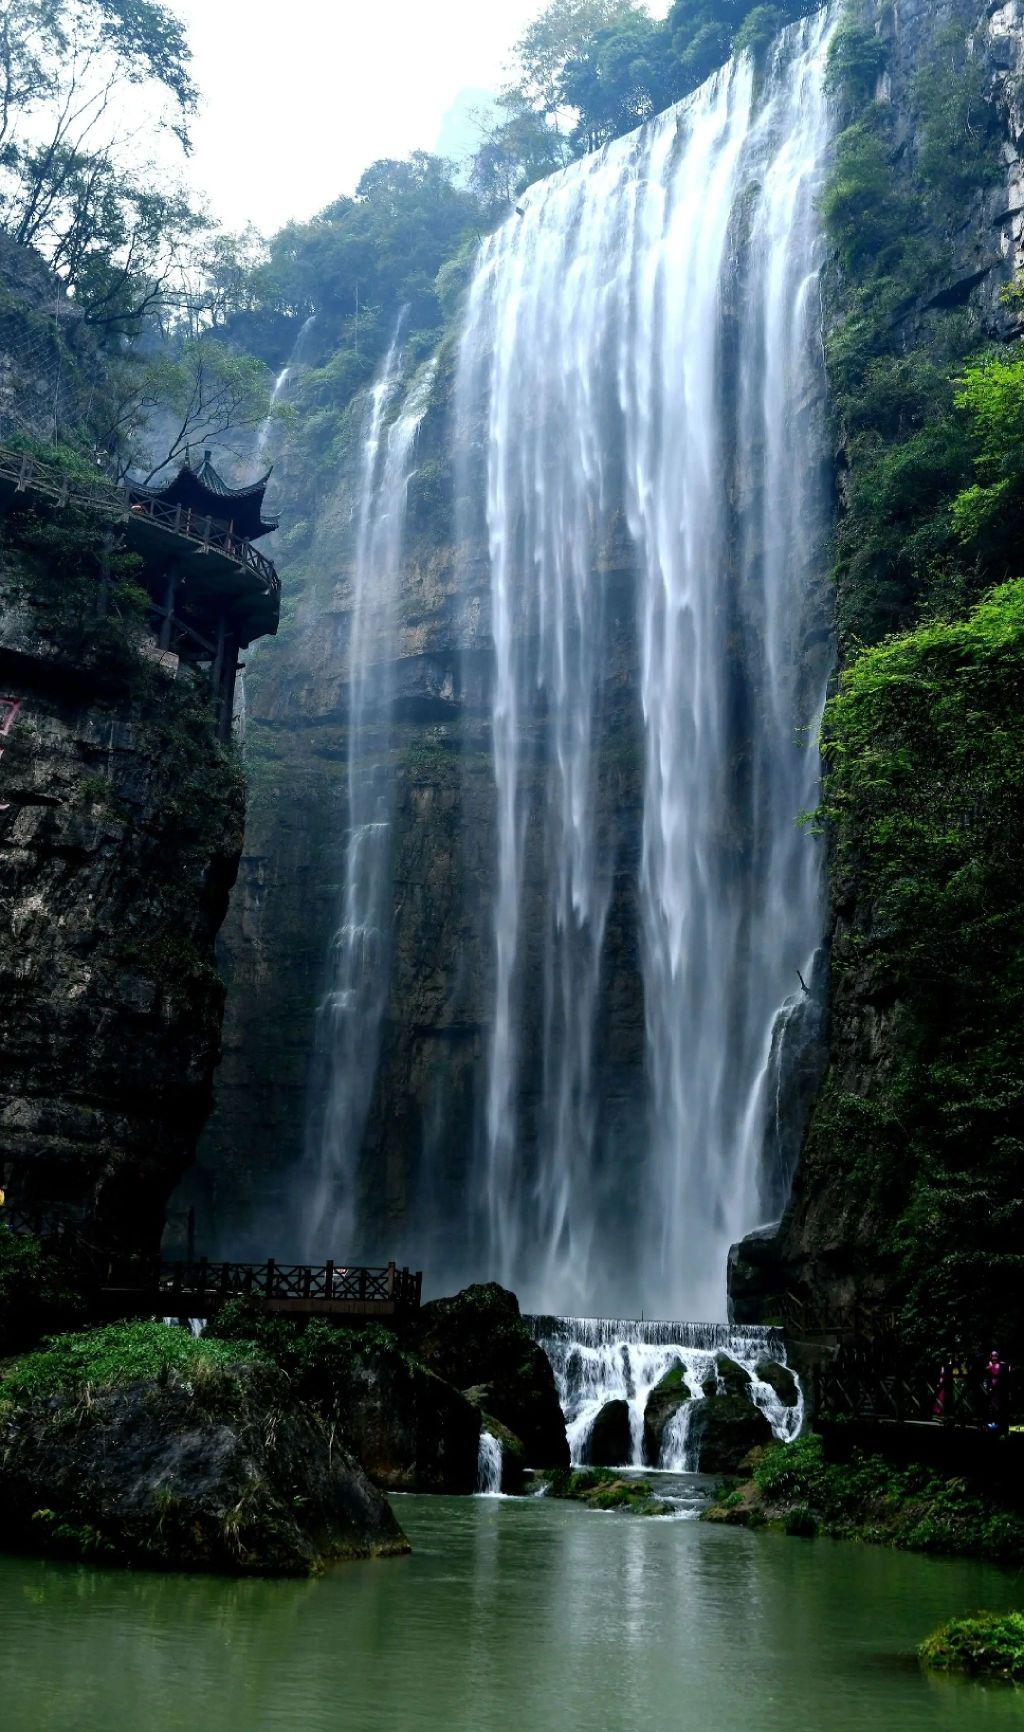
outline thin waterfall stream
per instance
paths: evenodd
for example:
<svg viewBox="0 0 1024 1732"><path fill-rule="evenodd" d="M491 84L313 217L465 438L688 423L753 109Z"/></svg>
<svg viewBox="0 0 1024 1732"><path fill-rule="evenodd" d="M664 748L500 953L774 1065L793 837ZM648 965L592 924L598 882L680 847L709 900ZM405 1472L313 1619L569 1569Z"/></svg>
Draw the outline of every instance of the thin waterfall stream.
<svg viewBox="0 0 1024 1732"><path fill-rule="evenodd" d="M358 495L349 656L347 819L341 916L330 947L327 987L319 1009L305 1182L301 1188L301 1242L310 1256L322 1255L324 1247L350 1248L357 1239L356 1175L379 1056L381 1027L388 990L392 904L391 861L394 778L390 757L395 640L406 497L413 469L417 433L429 402L437 362L427 363L402 397L405 362L399 326L368 397Z"/></svg>

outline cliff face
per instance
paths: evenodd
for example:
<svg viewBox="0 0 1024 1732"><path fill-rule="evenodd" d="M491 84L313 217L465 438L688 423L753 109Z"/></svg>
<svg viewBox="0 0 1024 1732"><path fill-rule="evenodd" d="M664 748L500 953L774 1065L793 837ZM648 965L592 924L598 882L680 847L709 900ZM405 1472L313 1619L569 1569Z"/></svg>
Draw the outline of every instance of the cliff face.
<svg viewBox="0 0 1024 1732"><path fill-rule="evenodd" d="M212 952L242 845L243 793L235 761L216 744L208 705L174 657L159 661L143 622L143 602L114 558L105 619L99 611L103 542L95 524L60 511L42 519L22 510L5 519L0 559L0 987L4 1008L3 1064L0 1070L0 1164L11 1204L45 1212L53 1203L80 1228L83 1240L130 1252L157 1249L167 1197L190 1159L209 1104L224 999Z"/></svg>
<svg viewBox="0 0 1024 1732"><path fill-rule="evenodd" d="M917 928L918 961L911 966L868 859L874 834L857 835L855 818L832 862L832 1003L830 1060L778 1240L741 1246L732 1284L737 1316L774 1314L788 1294L794 1328L872 1328L880 1316L910 1302L912 1314L939 1327L943 1308L970 1328L968 1300L935 1291L929 1303L912 1293L931 1264L934 1287L947 1226L959 1220L961 1259L994 1251L1001 1229L995 1199L1011 1149L996 1121L997 1102L970 1097L968 1065L982 1024L977 995L987 1002L993 983L969 977L956 940L969 918L966 908L941 956L928 950L940 942L924 919ZM865 3L860 13L880 30L887 58L880 94L888 119L896 195L919 201L922 142L915 80L941 44L971 35L971 64L979 70L989 134L981 179L958 196L955 220L925 209L920 238L938 262L927 289L900 313L890 346L898 364L949 367L951 332L966 355L1018 337L1021 317L1005 293L1024 261L1024 168L1022 164L1024 13L1018 3L996 6L904 0L891 11ZM1000 724L998 704L985 719L985 708L964 724L952 756L937 736L921 742L916 791L931 787L932 812L944 811L955 785L962 789L949 814L949 835L967 831L962 860L951 846L949 869L981 877L996 858L988 832L998 814L976 766L962 784L973 729ZM839 459L845 509L869 454L841 426ZM855 622L870 617L878 599L857 576L840 582L839 605ZM830 308L833 325L849 313L857 284L833 277ZM933 1085L940 1063L947 1079L962 1067L956 1100L946 1104ZM951 1170L946 1150L951 1137L962 1142L973 1177ZM840 637L841 661L850 664L860 648L854 629ZM881 720L882 693L875 750L885 752L893 742L892 724ZM937 713L948 675L928 661ZM1012 790L1006 787L998 830L1013 832ZM1010 913L989 895L989 932ZM996 1301L981 1303L978 1317L1007 1315ZM963 1213L971 1189L987 1201ZM903 534L916 527L909 511Z"/></svg>

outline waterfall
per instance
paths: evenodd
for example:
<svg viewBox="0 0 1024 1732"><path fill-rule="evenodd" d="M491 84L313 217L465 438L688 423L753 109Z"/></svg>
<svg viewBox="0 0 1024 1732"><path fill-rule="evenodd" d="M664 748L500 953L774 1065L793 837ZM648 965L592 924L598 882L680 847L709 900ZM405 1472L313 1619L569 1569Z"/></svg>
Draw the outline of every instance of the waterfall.
<svg viewBox="0 0 1024 1732"><path fill-rule="evenodd" d="M601 1304L724 1318L727 1248L776 1206L781 1180L765 1157L767 1122L791 1004L811 978L824 924L821 846L798 828L799 813L817 804L818 730L829 668L828 619L822 581L829 503L819 282L823 252L817 207L831 137L824 74L834 21L825 13L782 33L763 68L742 56L679 106L530 190L519 214L483 244L469 294L459 358L457 415L461 536L487 554L494 661L491 715L497 816L490 1049L474 1185L484 1229L476 1261L536 1305ZM624 1107L608 1027L608 987L612 919L637 929L647 1097L632 1114ZM620 767L634 747L642 754L642 816L624 814Z"/></svg>
<svg viewBox="0 0 1024 1732"><path fill-rule="evenodd" d="M481 1429L478 1450L478 1464L477 1491L479 1495L495 1496L501 1493L503 1465L503 1450L501 1441L485 1429Z"/></svg>
<svg viewBox="0 0 1024 1732"><path fill-rule="evenodd" d="M295 368L300 364L308 336L316 320L316 314L311 314L304 322L299 331L287 362L277 375L272 392L268 413L258 429L253 454L255 463L259 464L264 460L279 401L285 392Z"/></svg>
<svg viewBox="0 0 1024 1732"><path fill-rule="evenodd" d="M367 399L358 499L349 656L347 752L348 821L341 916L330 946L327 989L318 1011L307 1154L309 1178L302 1188L302 1241L309 1256L351 1255L356 1239L356 1171L377 1068L390 964L393 773L390 756L398 591L406 501L412 475L417 433L427 409L436 371L436 361L423 368L400 403L404 356L397 331Z"/></svg>
<svg viewBox="0 0 1024 1732"><path fill-rule="evenodd" d="M631 1447L629 1466L645 1466L644 1419L650 1392L674 1369L682 1368L691 1396L664 1428L659 1461L648 1464L668 1470L694 1472L698 1464L688 1446L689 1424L707 1381L716 1377L716 1354L725 1353L749 1374L751 1400L765 1415L778 1439L791 1442L801 1431L804 1409L802 1396L796 1406L787 1409L773 1388L756 1375L758 1362L767 1358L786 1365L785 1346L780 1332L769 1328L599 1319L536 1317L525 1320L551 1363L562 1408L573 1464L584 1463L596 1419L607 1402L626 1401L629 1412Z"/></svg>

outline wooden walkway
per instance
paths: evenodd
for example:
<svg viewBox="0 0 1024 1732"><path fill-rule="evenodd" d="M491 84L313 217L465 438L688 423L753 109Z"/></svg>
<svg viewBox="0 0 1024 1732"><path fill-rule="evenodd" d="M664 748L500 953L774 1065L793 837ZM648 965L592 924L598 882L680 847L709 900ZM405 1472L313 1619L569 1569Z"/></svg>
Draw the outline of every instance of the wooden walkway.
<svg viewBox="0 0 1024 1732"><path fill-rule="evenodd" d="M911 1353L898 1340L845 1342L831 1359L817 1365L810 1375L810 1393L815 1422L982 1431L992 1428L1015 1431L1024 1424L1024 1386L1010 1364L1004 1366L998 1395L993 1395L987 1370L988 1354L951 1351L946 1359Z"/></svg>
<svg viewBox="0 0 1024 1732"><path fill-rule="evenodd" d="M217 1264L201 1258L195 1262L161 1263L157 1286L145 1296L158 1302L149 1308L174 1316L208 1316L232 1299L256 1299L270 1315L390 1318L420 1309L423 1274L399 1267L393 1262L383 1267L352 1267L329 1261L321 1265L284 1264L271 1259L259 1264L225 1262ZM137 1289L118 1286L115 1280L104 1286L106 1295L125 1300L142 1298Z"/></svg>

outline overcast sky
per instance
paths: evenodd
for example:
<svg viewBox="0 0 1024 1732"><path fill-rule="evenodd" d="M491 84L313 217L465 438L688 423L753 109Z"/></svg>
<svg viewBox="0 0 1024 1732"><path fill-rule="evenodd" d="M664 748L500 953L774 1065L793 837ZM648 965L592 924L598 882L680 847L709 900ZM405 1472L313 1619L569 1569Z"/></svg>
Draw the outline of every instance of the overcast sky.
<svg viewBox="0 0 1024 1732"><path fill-rule="evenodd" d="M375 159L437 147L446 115L463 94L498 89L514 43L543 0L260 0L171 0L188 25L203 102L190 178L208 194L214 213L232 229L250 220L267 233L292 216L308 217L340 192L351 192L363 168Z"/></svg>

